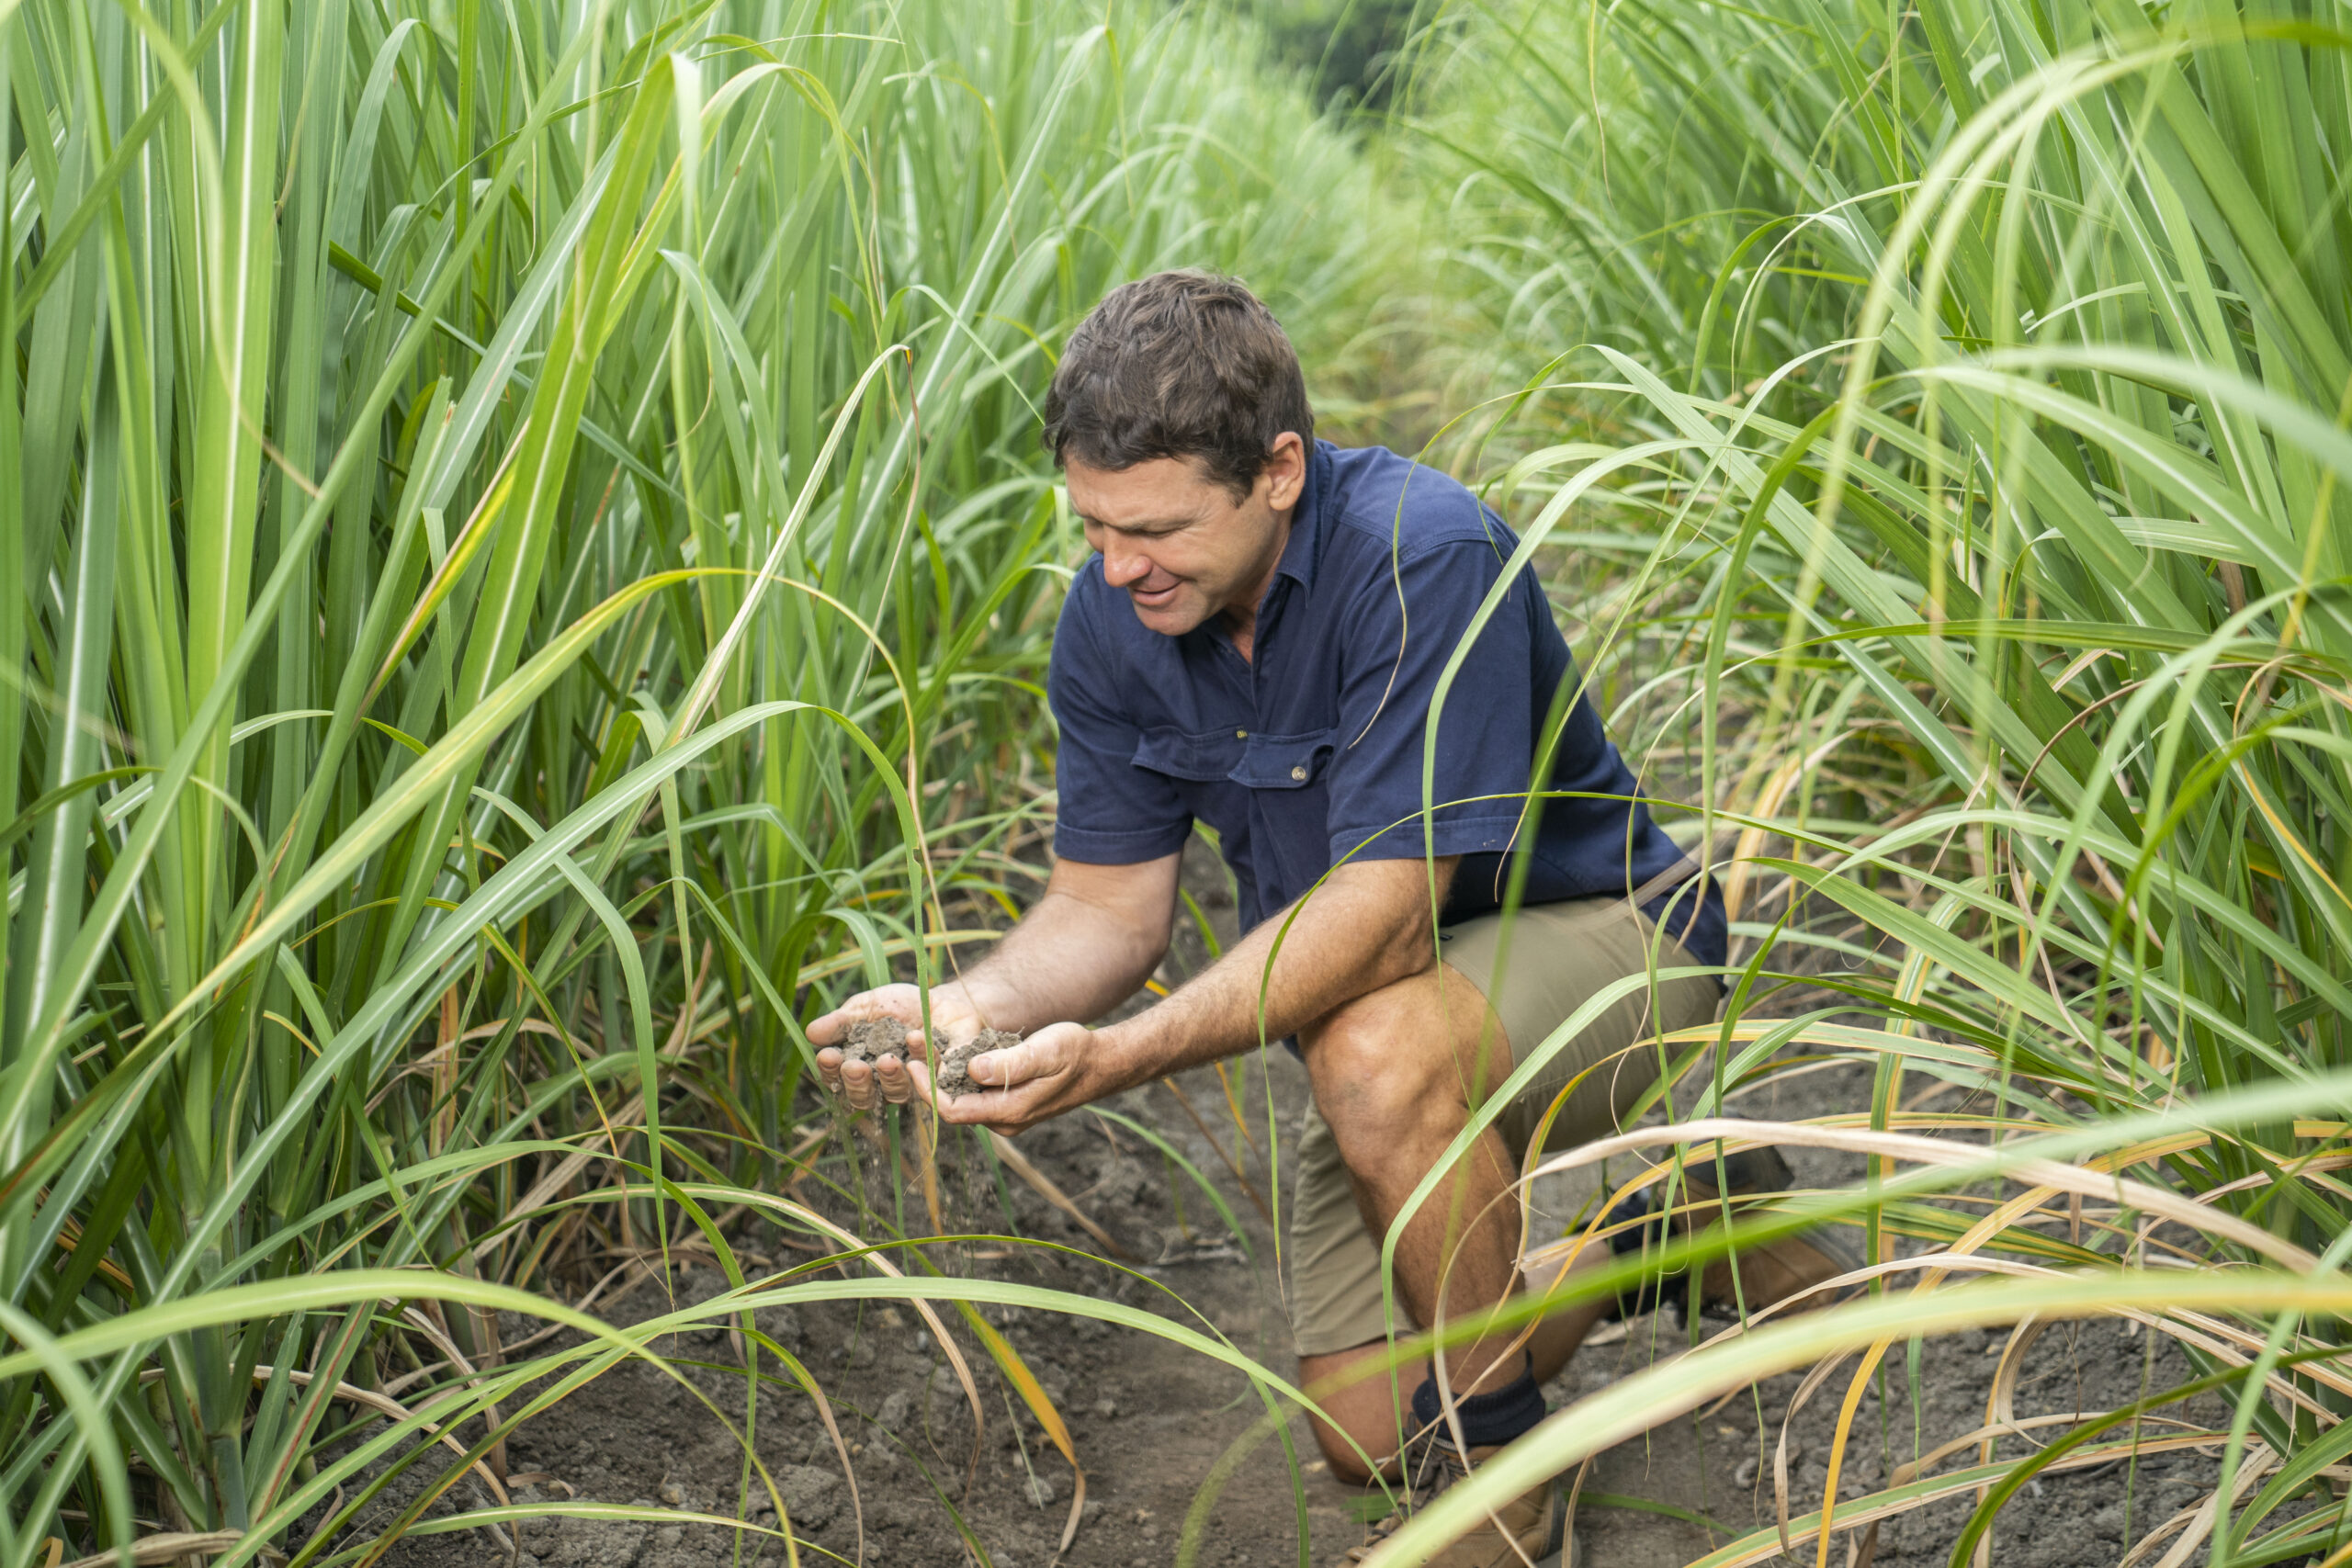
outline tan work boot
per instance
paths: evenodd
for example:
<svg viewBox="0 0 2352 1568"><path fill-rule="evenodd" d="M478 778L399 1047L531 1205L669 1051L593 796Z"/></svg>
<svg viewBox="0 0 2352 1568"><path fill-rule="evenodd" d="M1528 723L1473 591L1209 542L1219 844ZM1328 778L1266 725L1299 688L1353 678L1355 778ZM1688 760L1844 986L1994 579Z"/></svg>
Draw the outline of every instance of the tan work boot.
<svg viewBox="0 0 2352 1568"><path fill-rule="evenodd" d="M1844 1292L1818 1290L1823 1283L1861 1266L1834 1237L1816 1232L1781 1239L1766 1247L1741 1251L1709 1264L1701 1275L1702 1310L1712 1316L1735 1317L1743 1305L1749 1314L1804 1296L1782 1314L1811 1311L1834 1303ZM1738 1269L1736 1289L1734 1273L1735 1261Z"/></svg>
<svg viewBox="0 0 2352 1568"><path fill-rule="evenodd" d="M1566 1508L1555 1483L1548 1480L1540 1486L1504 1503L1466 1534L1428 1560L1428 1568L1574 1568L1578 1555L1573 1544L1563 1553ZM1473 1447L1465 1457L1442 1441L1429 1441L1414 1466L1422 1483L1400 1493L1401 1508L1369 1527L1364 1543L1348 1552L1347 1562L1363 1563L1416 1512L1499 1450L1493 1447Z"/></svg>
<svg viewBox="0 0 2352 1568"><path fill-rule="evenodd" d="M1832 1303L1838 1294L1816 1287L1860 1265L1826 1230L1818 1230L1711 1260L1701 1274L1700 1306L1711 1315L1735 1316L1743 1305L1749 1313L1802 1296L1810 1296L1793 1310L1807 1311ZM1683 1168L1672 1229L1685 1235L1722 1220L1715 1161L1696 1156ZM1732 1198L1742 1198L1788 1190L1794 1176L1779 1152L1767 1146L1730 1155L1722 1163ZM1677 1270L1646 1281L1620 1300L1611 1316L1632 1317L1665 1305L1680 1317L1688 1301L1688 1270ZM1649 1188L1629 1195L1609 1216L1613 1223L1649 1214L1652 1221L1611 1236L1611 1250L1622 1254L1661 1246L1665 1230L1655 1216L1658 1201Z"/></svg>

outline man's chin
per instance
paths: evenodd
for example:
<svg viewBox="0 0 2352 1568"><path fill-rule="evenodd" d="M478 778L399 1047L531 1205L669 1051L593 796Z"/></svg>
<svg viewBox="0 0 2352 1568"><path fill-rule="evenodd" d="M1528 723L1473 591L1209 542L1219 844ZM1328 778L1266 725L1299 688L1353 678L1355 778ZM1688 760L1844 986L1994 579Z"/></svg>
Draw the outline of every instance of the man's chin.
<svg viewBox="0 0 2352 1568"><path fill-rule="evenodd" d="M1191 595L1181 593L1174 595L1165 604L1154 606L1139 601L1131 592L1129 600L1138 619L1147 628L1164 636L1176 637L1195 629L1207 616Z"/></svg>

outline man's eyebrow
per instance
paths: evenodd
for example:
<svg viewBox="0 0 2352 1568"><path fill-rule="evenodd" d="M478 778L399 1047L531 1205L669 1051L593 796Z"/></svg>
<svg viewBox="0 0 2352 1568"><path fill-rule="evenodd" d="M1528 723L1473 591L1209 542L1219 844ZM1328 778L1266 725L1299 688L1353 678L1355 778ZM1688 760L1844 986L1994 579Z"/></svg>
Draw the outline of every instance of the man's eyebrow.
<svg viewBox="0 0 2352 1568"><path fill-rule="evenodd" d="M1081 523L1112 531L1131 534L1153 534L1172 532L1193 525L1200 520L1196 517L1174 517L1142 519L1122 524L1111 523L1083 513L1079 513Z"/></svg>

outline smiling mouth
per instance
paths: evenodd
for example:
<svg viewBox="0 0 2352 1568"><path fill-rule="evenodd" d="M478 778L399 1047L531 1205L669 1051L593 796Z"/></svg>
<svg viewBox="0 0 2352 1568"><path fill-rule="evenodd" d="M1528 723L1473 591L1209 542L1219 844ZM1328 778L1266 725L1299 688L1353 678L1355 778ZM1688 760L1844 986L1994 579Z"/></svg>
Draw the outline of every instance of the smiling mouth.
<svg viewBox="0 0 2352 1568"><path fill-rule="evenodd" d="M1153 607L1159 607L1170 601L1181 584L1171 583L1165 588L1155 590L1147 590L1137 586L1127 589L1131 598L1137 603Z"/></svg>

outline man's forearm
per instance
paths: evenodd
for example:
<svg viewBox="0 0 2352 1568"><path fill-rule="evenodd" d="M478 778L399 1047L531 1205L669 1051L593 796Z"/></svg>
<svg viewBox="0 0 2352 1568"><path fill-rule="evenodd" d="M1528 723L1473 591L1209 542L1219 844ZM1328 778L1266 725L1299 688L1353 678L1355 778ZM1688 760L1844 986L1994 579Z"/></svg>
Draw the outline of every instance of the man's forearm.
<svg viewBox="0 0 2352 1568"><path fill-rule="evenodd" d="M1171 855L1155 864L1148 886L1132 874L1111 880L1113 898L1036 910L972 980L982 991L972 999L1031 1028L1022 1043L972 1058L976 1091L938 1101L942 1117L1013 1133L1176 1070L1238 1053L1260 1042L1296 1032L1349 1002L1430 969L1437 962L1431 923L1457 863L1452 857L1436 862L1434 885L1425 861L1382 862L1342 867L1317 893L1251 932L1206 971L1160 1003L1123 1022L1091 1031L1068 1015L1109 1005L1145 973L1088 975L1086 968L1114 950L1157 961L1170 928L1135 916L1155 908L1173 913L1177 862ZM905 1100L920 1087L905 1068L886 1066L879 1076L888 1098ZM1150 936L1149 951L1104 929L1098 916L1123 912L1126 932ZM1068 933L1077 963L1058 957L1057 933Z"/></svg>
<svg viewBox="0 0 2352 1568"><path fill-rule="evenodd" d="M1027 1032L1050 1022L1097 1019L1128 998L1144 984L1166 953L1173 918L1175 869L1172 860L1143 868L1090 868L1063 862L1044 896L958 983L974 1013L990 1027Z"/></svg>
<svg viewBox="0 0 2352 1568"><path fill-rule="evenodd" d="M1369 863L1340 868L1321 890L1260 925L1207 970L1143 1013L1095 1033L1109 1069L1128 1085L1224 1057L1291 1034L1349 1001L1434 964L1428 863L1415 860ZM1442 904L1456 861L1450 857L1438 861L1437 899Z"/></svg>
<svg viewBox="0 0 2352 1568"><path fill-rule="evenodd" d="M1048 892L960 982L974 1009L992 1028L1024 1031L1064 1019L1091 1019L1108 1011L1138 989L1160 957L1140 941L1105 941L1100 911L1069 897Z"/></svg>

